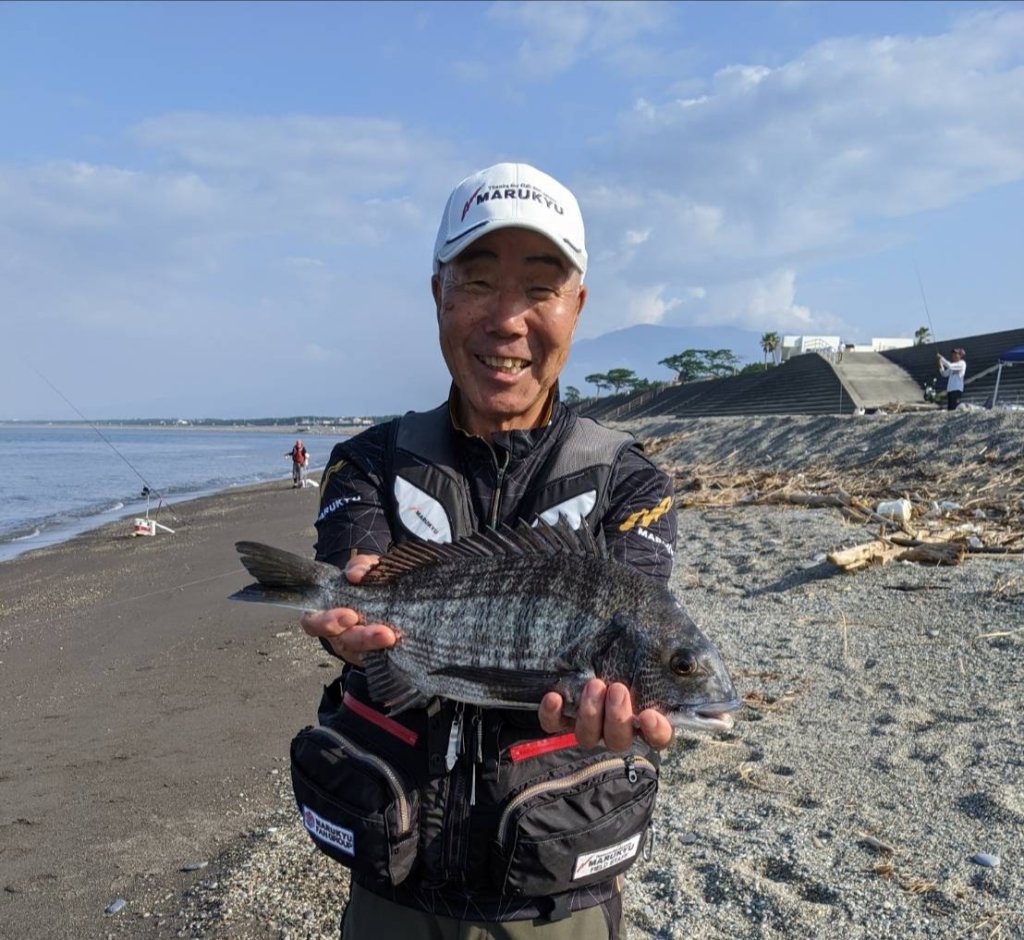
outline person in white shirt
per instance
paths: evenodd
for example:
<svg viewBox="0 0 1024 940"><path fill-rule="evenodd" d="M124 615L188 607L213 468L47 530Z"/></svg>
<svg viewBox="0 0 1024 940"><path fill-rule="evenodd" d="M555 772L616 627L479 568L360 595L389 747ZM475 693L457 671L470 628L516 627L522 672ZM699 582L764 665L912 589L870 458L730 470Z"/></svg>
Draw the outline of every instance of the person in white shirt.
<svg viewBox="0 0 1024 940"><path fill-rule="evenodd" d="M955 410L959 404L963 393L966 369L965 350L958 347L953 349L948 360L941 355L937 354L939 369L942 376L947 378L947 407L949 411Z"/></svg>

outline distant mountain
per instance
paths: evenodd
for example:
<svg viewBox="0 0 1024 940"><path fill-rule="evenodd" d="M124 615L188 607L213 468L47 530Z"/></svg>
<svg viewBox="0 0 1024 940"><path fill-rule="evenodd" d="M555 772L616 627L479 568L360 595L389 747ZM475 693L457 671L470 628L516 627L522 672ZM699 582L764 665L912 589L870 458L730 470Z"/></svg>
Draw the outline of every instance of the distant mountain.
<svg viewBox="0 0 1024 940"><path fill-rule="evenodd" d="M585 382L585 375L605 373L614 368L632 369L639 378L646 378L652 381L670 381L675 375L657 361L689 349L730 349L743 365L764 359L760 344L761 332L730 327L669 327L653 325L639 325L604 334L596 338L578 340L572 346L568 362L560 381L562 389L573 385L586 397L597 394L597 388Z"/></svg>

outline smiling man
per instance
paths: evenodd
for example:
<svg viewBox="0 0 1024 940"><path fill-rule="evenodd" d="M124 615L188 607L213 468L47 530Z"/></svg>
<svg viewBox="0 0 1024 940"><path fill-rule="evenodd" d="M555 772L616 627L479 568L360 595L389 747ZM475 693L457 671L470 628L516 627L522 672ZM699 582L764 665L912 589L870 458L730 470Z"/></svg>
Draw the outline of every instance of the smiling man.
<svg viewBox="0 0 1024 940"><path fill-rule="evenodd" d="M315 818L306 825L317 844L352 869L352 891L342 924L343 939L471 937L615 940L622 935L622 875L640 855L654 806L654 789L637 786L636 760L656 774L657 754L673 736L667 718L651 709L635 715L627 686L591 679L571 721L557 692L548 693L536 714L458 705L442 699L395 716L382 716L368 696L361 656L400 641L388 624L365 624L357 610L341 608L303 616L303 628L347 663L341 677L325 691L319 717L349 744L336 773L354 775L342 789L371 798L380 826L355 835L349 806L334 819ZM575 196L552 177L524 163L501 163L464 179L448 198L437 236L431 282L441 349L452 378L447 403L369 429L334 449L321 485L317 558L340 566L356 584L390 547L405 541L449 542L485 529L566 518L574 527L587 526L616 559L653 578L669 579L676 532L671 483L645 456L630 436L579 417L558 400L558 383L587 294L584 224ZM545 848L501 844L513 811L524 834L539 826ZM371 792L353 767L377 767L378 782ZM539 785L546 794L535 811L529 799Z"/></svg>

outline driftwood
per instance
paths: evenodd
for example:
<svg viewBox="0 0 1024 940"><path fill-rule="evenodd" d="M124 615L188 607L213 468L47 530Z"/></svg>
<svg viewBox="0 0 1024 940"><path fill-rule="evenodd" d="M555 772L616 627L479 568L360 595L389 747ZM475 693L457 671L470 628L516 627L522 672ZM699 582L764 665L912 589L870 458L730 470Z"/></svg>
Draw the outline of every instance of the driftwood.
<svg viewBox="0 0 1024 940"><path fill-rule="evenodd" d="M872 565L885 565L892 561L916 561L926 563L949 565L961 564L967 553L967 547L961 542L943 542L935 543L912 540L915 544L907 546L895 537L891 539L878 539L829 554L828 561L845 571L854 571Z"/></svg>
<svg viewBox="0 0 1024 940"><path fill-rule="evenodd" d="M883 540L879 539L829 554L827 558L830 563L846 571L853 571L870 565L887 564L901 554L906 549Z"/></svg>
<svg viewBox="0 0 1024 940"><path fill-rule="evenodd" d="M967 553L966 547L963 543L955 542L946 542L944 543L923 543L905 550L898 556L900 560L915 561L945 565L956 565L962 563Z"/></svg>
<svg viewBox="0 0 1024 940"><path fill-rule="evenodd" d="M960 564L967 555L995 556L1024 554L1024 505L1018 480L1024 478L1024 452L999 455L983 450L953 468L921 463L915 450L899 451L881 443L857 466L834 467L826 457L797 471L763 466L745 469L729 466L735 452L711 464L666 466L674 478L678 508L769 504L835 508L851 523L873 527L874 541L901 548L855 546L829 557L838 567L852 571L874 564L884 564L894 560L917 561L928 564ZM909 499L913 508L912 520L902 521L878 514L874 507L882 501Z"/></svg>

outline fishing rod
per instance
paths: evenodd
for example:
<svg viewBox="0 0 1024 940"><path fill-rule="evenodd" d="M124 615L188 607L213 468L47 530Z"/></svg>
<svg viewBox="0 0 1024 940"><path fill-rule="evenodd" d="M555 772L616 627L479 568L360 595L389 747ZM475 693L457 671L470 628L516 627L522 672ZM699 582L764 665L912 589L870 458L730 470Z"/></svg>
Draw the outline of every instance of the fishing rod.
<svg viewBox="0 0 1024 940"><path fill-rule="evenodd" d="M937 339L931 320L924 289L923 284L918 267L915 260L914 266L921 295L933 342Z"/></svg>
<svg viewBox="0 0 1024 940"><path fill-rule="evenodd" d="M147 497L147 504L151 494L157 496L159 500L157 510L163 505L174 519L178 518L166 503L165 498L162 493L153 487L146 478L97 426L75 406L73 402L30 362L30 368L87 424L139 478L143 484L142 494Z"/></svg>

